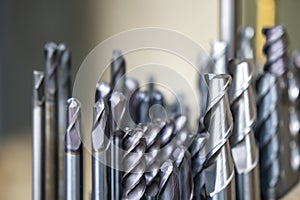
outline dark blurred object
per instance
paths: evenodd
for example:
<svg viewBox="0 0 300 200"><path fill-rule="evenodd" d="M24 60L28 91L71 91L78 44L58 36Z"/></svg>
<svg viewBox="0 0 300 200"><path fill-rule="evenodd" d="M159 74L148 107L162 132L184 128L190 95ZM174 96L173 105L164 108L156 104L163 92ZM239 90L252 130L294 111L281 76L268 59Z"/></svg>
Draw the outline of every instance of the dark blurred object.
<svg viewBox="0 0 300 200"><path fill-rule="evenodd" d="M92 15L91 8L94 4L87 2L83 3L79 1L55 1L24 2L13 0L5 0L1 1L0 12L0 23L1 27L0 36L0 44L1 42L0 54L0 135L10 132L20 132L19 129L30 129L31 121L31 92L31 84L32 70L36 69L40 70L44 69L43 55L41 51L46 41L66 42L74 52L72 76L74 77L81 63L90 50L98 43L94 38L99 38L96 34L95 27L88 22L92 22ZM18 115L14 114L18 111Z"/></svg>

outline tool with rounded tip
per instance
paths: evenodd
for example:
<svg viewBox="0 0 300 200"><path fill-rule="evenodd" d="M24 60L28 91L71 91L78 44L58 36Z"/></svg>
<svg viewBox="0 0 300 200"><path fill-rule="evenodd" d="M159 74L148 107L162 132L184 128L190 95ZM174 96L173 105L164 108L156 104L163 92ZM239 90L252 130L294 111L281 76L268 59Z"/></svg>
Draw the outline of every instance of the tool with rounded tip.
<svg viewBox="0 0 300 200"><path fill-rule="evenodd" d="M81 129L81 123L80 104L78 100L74 98L70 98L67 102L67 120L68 124L66 133L65 138L65 171L66 169L65 175L66 185L65 192L66 200L83 200L83 163L82 152Z"/></svg>
<svg viewBox="0 0 300 200"><path fill-rule="evenodd" d="M58 47L58 125L59 129L58 138L58 176L59 181L58 186L58 191L59 199L64 199L65 193L65 166L64 151L65 143L64 139L65 135L65 131L67 127L67 121L66 117L67 117L66 113L67 113L66 107L67 101L71 95L71 82L70 78L71 74L71 53L67 48L65 44L60 44Z"/></svg>
<svg viewBox="0 0 300 200"><path fill-rule="evenodd" d="M178 172L179 192L179 199L182 200L191 200L193 197L193 190L194 188L192 175L191 156L189 152L182 146L178 146L178 147L174 149L173 153L170 159L174 162L175 166L178 168Z"/></svg>
<svg viewBox="0 0 300 200"><path fill-rule="evenodd" d="M96 103L99 99L103 98L102 99L107 102L106 103L108 102L108 98L110 97L111 93L111 85L110 87L109 83L105 82L100 82L96 84L95 101Z"/></svg>
<svg viewBox="0 0 300 200"><path fill-rule="evenodd" d="M217 74L228 74L227 68L228 56L227 50L228 46L226 42L222 41L214 41L212 44L212 49L211 56L213 60L214 66L213 64L213 68L211 72Z"/></svg>
<svg viewBox="0 0 300 200"><path fill-rule="evenodd" d="M121 170L121 161L122 155L120 149L123 136L123 131L126 130L123 119L125 113L126 105L126 97L122 93L118 92L113 92L109 100L110 111L109 120L111 130L110 143L110 158L111 162L110 164L111 168L110 175L110 192L112 200L118 200L122 197L121 182L122 173Z"/></svg>
<svg viewBox="0 0 300 200"><path fill-rule="evenodd" d="M278 79L273 75L267 73L259 78L256 84L257 88L257 110L258 112L256 128L256 137L259 145L260 151L260 182L262 195L267 198L268 197L275 197L275 189L280 178L279 147L280 140L278 131L279 127L279 115L278 111L279 101L278 97L279 95L279 86Z"/></svg>
<svg viewBox="0 0 300 200"><path fill-rule="evenodd" d="M232 84L229 93L230 103L234 121L235 121L232 135L230 139L232 156L235 165L236 179L236 185L237 199L260 199L259 174L259 168L258 164L259 160L259 151L255 140L253 128L256 120L256 106L251 85L253 77L254 66L251 60L243 59L234 59L229 64L229 71L233 78Z"/></svg>
<svg viewBox="0 0 300 200"><path fill-rule="evenodd" d="M254 37L254 30L252 27L248 26L244 27L239 28L239 42L238 57L240 58L253 59L254 57L254 55L252 45L252 41Z"/></svg>
<svg viewBox="0 0 300 200"><path fill-rule="evenodd" d="M203 167L203 171L205 179L204 186L207 198L218 199L220 198L225 199L235 199L235 176L234 167L231 154L229 142L233 126L233 122L230 110L228 97L227 94L231 81L231 77L228 75L224 75L206 74L205 77L209 90L206 113L204 117L204 124L209 136L206 141L205 150L205 162ZM201 190L201 188L195 188L195 190Z"/></svg>
<svg viewBox="0 0 300 200"><path fill-rule="evenodd" d="M105 103L103 99L99 98L94 106L94 120L92 134L92 147L93 151L92 164L92 200L102 200L109 199L109 195L108 190L109 187L108 182L108 169L106 165L108 164L107 153L109 146L110 139L108 133L109 133L108 120L108 111Z"/></svg>
<svg viewBox="0 0 300 200"><path fill-rule="evenodd" d="M143 199L146 189L146 182L144 174L146 167L145 155L146 147L146 141L144 137L144 133L142 129L138 127L133 130L129 130L126 132L122 142L122 145L125 152L122 159L122 162L124 173L122 180L123 191L123 195L122 199L128 199L126 200L137 199L135 200Z"/></svg>
<svg viewBox="0 0 300 200"><path fill-rule="evenodd" d="M158 161L157 163L157 157L160 151L160 133L163 123L159 122L161 121L155 121L157 122L147 124L147 128L146 128L144 136L146 140L146 148L145 155L146 167L145 176L147 188L146 191L147 199L155 199L157 195L159 187L159 168L160 166Z"/></svg>
<svg viewBox="0 0 300 200"><path fill-rule="evenodd" d="M58 155L57 146L58 129L57 118L58 115L57 110L57 70L58 66L57 57L58 56L57 45L53 43L47 43L44 48L45 62L46 67L45 74L45 149L45 171L46 175L45 184L45 200L52 200L58 197L57 185L58 181L57 168Z"/></svg>
<svg viewBox="0 0 300 200"><path fill-rule="evenodd" d="M33 74L33 130L32 135L33 139L32 158L33 156L32 163L32 200L40 200L45 198L45 169L45 164L44 166L45 158L45 131L44 127L45 123L44 119L45 115L45 107L44 84L44 73L40 71L34 71Z"/></svg>
<svg viewBox="0 0 300 200"><path fill-rule="evenodd" d="M158 198L156 199L165 200L170 200L168 199L176 200L180 199L179 194L179 187L178 174L178 170L172 160L168 159L161 165L160 170L160 184L158 194Z"/></svg>

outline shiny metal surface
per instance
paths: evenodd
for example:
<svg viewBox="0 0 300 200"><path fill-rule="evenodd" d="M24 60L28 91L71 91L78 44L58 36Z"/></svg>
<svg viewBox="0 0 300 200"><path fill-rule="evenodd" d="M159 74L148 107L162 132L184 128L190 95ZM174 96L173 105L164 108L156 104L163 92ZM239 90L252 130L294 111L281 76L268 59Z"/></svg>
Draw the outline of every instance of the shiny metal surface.
<svg viewBox="0 0 300 200"><path fill-rule="evenodd" d="M111 195L111 199L115 200L119 200L122 196L121 183L122 173L121 169L122 169L121 165L122 153L120 149L122 143L123 133L126 127L123 126L123 119L125 112L126 101L126 97L122 93L118 92L113 92L110 98L109 103L111 115L110 113L109 117L110 117L109 121L111 130L110 145L111 145L110 152L110 159L111 163L110 164L111 168L110 175L110 189L109 191Z"/></svg>
<svg viewBox="0 0 300 200"><path fill-rule="evenodd" d="M298 151L298 143L299 139L298 136L292 135L290 131L290 120L289 109L291 105L288 93L288 84L289 84L287 75L289 63L289 58L287 54L288 42L288 37L285 28L281 26L276 26L274 27L263 29L263 33L266 37L266 42L263 51L267 58L266 63L264 67L264 71L274 75L278 81L277 94L269 89L273 87L270 82L265 82L266 86L259 85L261 88L265 87L270 90L260 95L262 101L269 99L268 105L263 105L267 108L261 108L262 121L260 121L261 127L265 127L267 131L265 133L259 132L262 134L268 135L268 136L277 134L279 141L273 140L266 145L267 149L264 150L265 153L278 150L280 155L276 158L269 156L264 158L269 158L262 167L269 166L270 173L273 172L279 173L279 176L271 176L265 181L269 184L261 185L267 189L263 193L265 197L278 198L285 194L291 187L297 183L298 179L298 167L300 166L295 165L294 158L298 156L293 154ZM270 163L279 164L279 167L268 164ZM271 177L278 177L277 183L276 181L277 180ZM265 122L275 123L270 126L271 125ZM263 152L261 157L265 156ZM271 118L272 114L275 117Z"/></svg>
<svg viewBox="0 0 300 200"><path fill-rule="evenodd" d="M45 158L45 126L45 107L44 84L44 73L40 71L34 71L33 74L33 130L32 135L33 141L32 156L32 200L43 200L45 197L45 164L44 166Z"/></svg>
<svg viewBox="0 0 300 200"><path fill-rule="evenodd" d="M237 57L240 58L252 59L254 58L254 54L252 46L253 46L252 43L254 36L255 32L253 28L249 26L245 26L247 27L243 27L239 28L239 44L238 53Z"/></svg>
<svg viewBox="0 0 300 200"><path fill-rule="evenodd" d="M67 122L66 115L67 111L66 109L67 101L71 95L71 82L70 78L71 74L71 54L66 45L60 44L58 47L58 128L59 126L58 133L58 191L59 199L64 199L65 197L65 158L64 151L65 143L64 139L67 126Z"/></svg>
<svg viewBox="0 0 300 200"><path fill-rule="evenodd" d="M158 199L163 200L170 200L168 199L176 200L180 199L179 196L179 187L178 174L178 170L173 161L168 159L161 165L160 170L160 183L158 195Z"/></svg>
<svg viewBox="0 0 300 200"><path fill-rule="evenodd" d="M94 121L92 133L92 147L93 151L92 162L92 200L102 200L109 199L108 189L109 187L108 177L109 177L107 165L108 163L107 153L108 153L110 138L109 139L108 114L108 110L103 99L99 98L94 105L93 120Z"/></svg>
<svg viewBox="0 0 300 200"><path fill-rule="evenodd" d="M138 127L133 130L129 130L126 132L122 142L122 146L125 152L122 159L122 163L124 171L124 174L122 178L123 194L122 199L127 199L129 200L134 199L138 200L139 199L143 199L146 189L146 181L144 175L146 168L146 163L144 154L146 150L146 141L144 137L143 139L144 134L143 130Z"/></svg>
<svg viewBox="0 0 300 200"><path fill-rule="evenodd" d="M230 150L229 140L233 127L233 122L230 110L227 92L231 83L231 79L229 75L224 75L206 74L205 77L208 85L209 91L208 101L206 113L204 117L204 124L206 128L208 136L205 147L205 161L202 174L205 179L204 186L205 194L208 199L235 199L235 175L233 162Z"/></svg>
<svg viewBox="0 0 300 200"><path fill-rule="evenodd" d="M146 192L147 199L155 199L158 193L159 187L159 170L160 166L158 160L157 162L157 157L160 151L160 132L162 127L162 123L158 122L153 122L155 123L149 123L147 126L144 136L146 140L146 149L145 153L146 169L144 176L145 176L146 184L147 185Z"/></svg>
<svg viewBox="0 0 300 200"><path fill-rule="evenodd" d="M125 60L122 55L122 52L119 50L114 50L113 52L111 66L111 78L112 90L122 92L124 95L126 90L125 86L126 76L125 78L126 70L126 64Z"/></svg>
<svg viewBox="0 0 300 200"><path fill-rule="evenodd" d="M240 1L234 0L221 0L220 3L220 18L219 22L220 32L220 39L224 41L228 44L228 55L230 59L235 57L236 55L237 36L238 24L237 25L238 19L238 15L237 17L238 9L238 2Z"/></svg>
<svg viewBox="0 0 300 200"><path fill-rule="evenodd" d="M68 124L67 129L65 136L65 170L66 170L65 174L66 186L65 190L66 200L83 200L83 165L81 133L81 121L80 104L78 100L74 98L70 98L67 102L68 107L67 110L67 120Z"/></svg>
<svg viewBox="0 0 300 200"><path fill-rule="evenodd" d="M58 66L57 59L58 53L57 49L57 45L53 43L47 43L44 48L45 60L46 69L45 72L45 148L45 171L46 175L45 190L45 200L52 200L57 198L57 183L58 178L57 173L57 163L58 159L57 144L58 131L57 116L58 116L57 109L57 70Z"/></svg>
<svg viewBox="0 0 300 200"><path fill-rule="evenodd" d="M228 74L227 68L228 58L228 44L224 41L216 41L212 43L212 49L211 56L213 60L214 65L212 70L210 70L211 73L218 74Z"/></svg>
<svg viewBox="0 0 300 200"><path fill-rule="evenodd" d="M186 150L184 146L180 146L176 148L175 148L171 157L171 159L174 163L175 165L178 169L179 195L179 199L182 200L191 200L193 197L193 193L194 187L192 175L191 157L190 153Z"/></svg>
<svg viewBox="0 0 300 200"><path fill-rule="evenodd" d="M257 114L256 111L256 106L253 94L252 85L254 66L251 60L241 59L231 60L229 67L229 71L233 78L232 84L229 92L229 96L232 114L233 115L234 123L233 133L230 139L231 145L231 150L235 168L236 176L236 185L237 199L260 199L260 189L259 185L260 181L259 176L259 150L255 140L253 128L255 123Z"/></svg>

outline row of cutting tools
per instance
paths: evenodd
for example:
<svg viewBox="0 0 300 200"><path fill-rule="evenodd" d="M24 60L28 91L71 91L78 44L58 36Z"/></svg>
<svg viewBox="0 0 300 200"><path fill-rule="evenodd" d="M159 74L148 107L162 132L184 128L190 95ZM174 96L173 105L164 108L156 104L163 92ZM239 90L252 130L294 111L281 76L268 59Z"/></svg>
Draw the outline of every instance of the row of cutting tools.
<svg viewBox="0 0 300 200"><path fill-rule="evenodd" d="M205 82L199 81L199 88L202 99L198 132L194 134L188 129L188 116L180 114L176 108L166 105L163 94L151 84L147 90L140 90L138 82L132 78L126 76L126 62L120 51L114 51L111 66L111 83L101 82L96 85L93 121L93 128L91 132L92 148L92 185L91 198L95 200L114 199L180 199L184 200L195 199L259 199L280 198L298 182L299 154L299 135L300 53L293 54L294 66L290 65L287 51L288 39L285 27L278 26L262 30L267 39L263 50L267 59L263 73L259 74L255 71L251 41L254 34L253 28L248 27L241 30L238 58L228 61L226 43L220 41L213 43L212 52L213 66L208 66L210 74L203 75ZM66 199L70 200L83 199L83 161L80 104L77 99L71 98L70 69L70 53L66 46L49 43L45 46L46 73L34 71L33 142L33 200L41 200ZM150 114L148 109L157 104L168 109L169 117L163 117L159 110Z"/></svg>

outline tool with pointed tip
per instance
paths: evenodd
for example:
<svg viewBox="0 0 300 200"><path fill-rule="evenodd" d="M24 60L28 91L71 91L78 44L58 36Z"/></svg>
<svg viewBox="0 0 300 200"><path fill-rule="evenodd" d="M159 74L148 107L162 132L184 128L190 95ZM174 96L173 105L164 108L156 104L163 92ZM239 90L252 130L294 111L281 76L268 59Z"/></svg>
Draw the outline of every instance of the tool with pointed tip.
<svg viewBox="0 0 300 200"><path fill-rule="evenodd" d="M142 129L138 127L133 130L129 130L126 132L122 142L122 145L125 152L122 159L122 163L124 171L124 174L122 180L123 191L123 195L122 199L126 200L137 199L135 200L143 199L146 189L146 182L144 174L146 167L145 155L146 147L146 141L144 137L144 133Z"/></svg>
<svg viewBox="0 0 300 200"><path fill-rule="evenodd" d="M66 187L65 192L66 200L83 200L83 161L82 152L81 129L81 117L80 104L78 100L74 98L67 99L67 130L65 136L65 173Z"/></svg>
<svg viewBox="0 0 300 200"><path fill-rule="evenodd" d="M45 200L52 200L58 197L57 185L58 181L57 168L58 155L57 148L57 140L58 134L57 115L58 117L57 108L57 69L58 65L57 60L58 53L57 49L57 45L53 43L47 43L44 48L45 62L46 67L45 74L45 148L45 171L46 175L45 190Z"/></svg>
<svg viewBox="0 0 300 200"><path fill-rule="evenodd" d="M94 106L94 121L92 133L92 147L93 151L92 164L92 200L102 200L109 199L109 195L108 190L109 187L108 182L108 175L107 171L108 169L106 165L108 164L107 156L107 152L109 148L109 144L110 140L108 133L109 133L108 120L108 111L105 103L103 99L99 98L96 102Z"/></svg>
<svg viewBox="0 0 300 200"><path fill-rule="evenodd" d="M111 112L109 116L110 117L111 135L110 140L111 138L111 143L110 141L111 146L110 150L111 156L110 154L111 161L110 182L111 180L110 190L112 197L110 198L114 200L118 200L122 197L121 182L122 173L121 170L121 162L122 156L120 148L121 146L123 136L123 132L126 128L123 123L123 119L125 112L126 101L126 97L120 93L118 92L114 92L111 96L109 102L110 108L110 112Z"/></svg>
<svg viewBox="0 0 300 200"><path fill-rule="evenodd" d="M155 199L157 195L159 187L159 168L160 166L158 161L157 163L157 157L160 151L160 131L162 127L163 123L160 121L156 121L148 124L146 130L145 129L146 149L145 153L146 169L145 176L147 188L146 191L147 199Z"/></svg>
<svg viewBox="0 0 300 200"><path fill-rule="evenodd" d="M168 159L161 165L160 170L160 184L159 188L158 197L157 199L163 200L167 200L171 199L174 200L178 200L180 199L179 194L179 187L178 174L178 170L172 160Z"/></svg>
<svg viewBox="0 0 300 200"><path fill-rule="evenodd" d="M193 197L193 190L194 188L192 175L191 156L189 152L183 147L185 146L178 146L178 147L174 149L171 159L174 163L175 165L178 169L178 173L179 191L179 199L182 200L191 200Z"/></svg>
<svg viewBox="0 0 300 200"><path fill-rule="evenodd" d="M235 199L235 176L234 167L231 154L229 142L233 126L233 122L230 110L227 92L231 83L231 77L228 75L205 74L205 78L207 82L209 90L209 94L207 102L207 109L204 118L204 124L209 136L206 141L205 150L205 160L203 170L205 181L204 188L207 198L218 199L220 198L225 199ZM202 190L202 188L195 188L195 190Z"/></svg>
<svg viewBox="0 0 300 200"><path fill-rule="evenodd" d="M32 131L33 142L32 157L33 155L32 164L32 200L41 200L45 198L45 170L45 164L44 166L45 158L45 131L44 127L45 107L44 84L44 73L40 71L34 71L33 74L33 133Z"/></svg>
<svg viewBox="0 0 300 200"><path fill-rule="evenodd" d="M65 44L60 44L58 47L58 126L59 128L58 139L58 191L59 199L64 199L65 193L65 161L64 154L65 143L64 139L65 135L65 131L67 127L67 122L66 115L67 111L66 109L67 101L71 96L71 82L70 78L71 74L71 57L70 52L67 48Z"/></svg>
<svg viewBox="0 0 300 200"><path fill-rule="evenodd" d="M229 92L229 96L233 118L235 122L234 124L233 133L230 139L232 155L235 167L236 177L236 185L237 199L260 199L259 174L259 169L258 165L259 159L259 151L255 140L253 128L256 120L256 106L251 85L253 77L254 66L251 60L243 59L234 59L229 64L229 71L233 78L232 84Z"/></svg>

